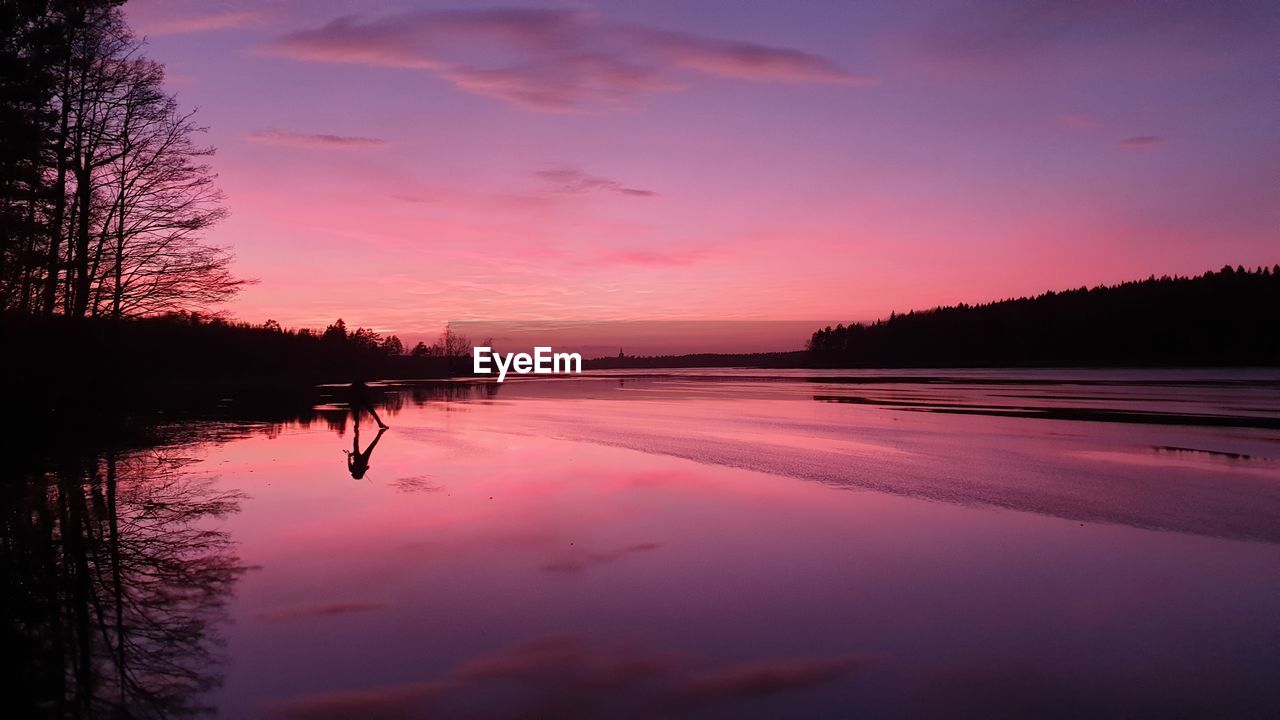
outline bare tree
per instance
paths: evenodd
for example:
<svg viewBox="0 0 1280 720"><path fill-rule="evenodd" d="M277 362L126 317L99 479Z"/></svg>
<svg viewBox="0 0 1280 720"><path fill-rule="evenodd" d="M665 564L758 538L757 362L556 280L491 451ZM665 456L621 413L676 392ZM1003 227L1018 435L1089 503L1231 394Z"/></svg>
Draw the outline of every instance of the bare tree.
<svg viewBox="0 0 1280 720"><path fill-rule="evenodd" d="M0 114L0 128L11 128L41 149L35 153L7 140L0 151L0 217L17 230L0 233L0 307L82 316L99 315L118 317L203 308L225 301L246 284L231 274L228 250L202 242L203 233L227 215L208 160L214 151L195 140L205 129L164 90L164 67L141 56L141 44L128 29L116 0L67 0L55 3L34 3L11 15L0 13L0 86L25 102Z"/></svg>
<svg viewBox="0 0 1280 720"><path fill-rule="evenodd" d="M229 273L230 255L223 249L201 243L201 233L226 216L211 168L204 160L213 154L212 148L195 145L194 136L206 130L193 121L194 112L180 113L175 100L162 91L163 69L151 61L141 60L131 63L135 78L123 103L116 144L120 151L109 169L113 197L100 231L109 261L100 280L96 311L116 317L204 307L224 301L246 284Z"/></svg>
<svg viewBox="0 0 1280 720"><path fill-rule="evenodd" d="M454 331L451 325L447 324L439 337L429 349L429 355L435 357L445 357L454 358L468 356L472 350L472 342L470 338Z"/></svg>
<svg viewBox="0 0 1280 720"><path fill-rule="evenodd" d="M85 316L93 278L89 268L94 214L101 214L101 193L95 193L96 183L103 181L96 174L99 169L113 162L118 149L112 146L110 135L118 118L117 96L128 91L126 74L121 71L133 50L130 37L118 13L104 13L102 20L95 25L97 32L84 33L78 38L82 46L76 51L77 93L70 99L75 122L72 128L72 173L75 185L73 200L74 220L70 235L73 241L73 275L70 315Z"/></svg>

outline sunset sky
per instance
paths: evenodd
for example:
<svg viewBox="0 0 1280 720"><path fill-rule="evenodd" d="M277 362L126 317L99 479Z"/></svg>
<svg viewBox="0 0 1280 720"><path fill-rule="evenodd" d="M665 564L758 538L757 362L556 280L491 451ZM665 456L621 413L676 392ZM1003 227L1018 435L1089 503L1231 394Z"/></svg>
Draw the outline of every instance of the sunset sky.
<svg viewBox="0 0 1280 720"><path fill-rule="evenodd" d="M1280 82L1280 6L1273 2L708 2L394 3L309 1L258 3L132 0L126 12L185 106L199 107L231 215L210 237L235 249L237 273L260 280L228 309L240 319L322 327L336 317L408 338L431 335L448 319L875 319L891 311L984 300L1149 276L1280 262Z"/></svg>

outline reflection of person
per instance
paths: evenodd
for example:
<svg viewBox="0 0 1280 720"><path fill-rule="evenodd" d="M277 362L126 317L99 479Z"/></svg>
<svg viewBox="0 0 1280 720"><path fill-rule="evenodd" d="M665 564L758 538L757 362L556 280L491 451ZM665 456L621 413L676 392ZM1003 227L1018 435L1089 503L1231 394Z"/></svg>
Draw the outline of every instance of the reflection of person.
<svg viewBox="0 0 1280 720"><path fill-rule="evenodd" d="M344 451L347 455L347 467L353 479L362 479L369 468L369 463L374 448L388 427L377 414L368 386L359 380L351 384L350 389L349 407L354 421L353 443L351 451ZM362 452L359 447L360 422L365 411L371 415L379 427L378 433L366 449Z"/></svg>
<svg viewBox="0 0 1280 720"><path fill-rule="evenodd" d="M357 421L353 435L353 445L351 451L345 451L347 455L347 467L353 479L362 479L369 468L369 463L373 450L382 436L387 430L386 426L380 426L379 430L374 439L362 453L359 448L359 426Z"/></svg>

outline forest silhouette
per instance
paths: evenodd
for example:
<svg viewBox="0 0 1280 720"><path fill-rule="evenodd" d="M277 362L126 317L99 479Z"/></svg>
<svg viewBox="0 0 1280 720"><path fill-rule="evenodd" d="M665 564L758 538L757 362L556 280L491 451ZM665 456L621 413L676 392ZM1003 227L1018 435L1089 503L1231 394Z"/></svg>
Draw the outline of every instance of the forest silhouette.
<svg viewBox="0 0 1280 720"><path fill-rule="evenodd" d="M1195 277L1160 277L1114 285L1055 292L973 306L964 304L902 314L869 324L840 325L816 331L807 346L814 364L820 366L947 366L1266 366L1280 363L1280 266L1250 270L1227 267Z"/></svg>

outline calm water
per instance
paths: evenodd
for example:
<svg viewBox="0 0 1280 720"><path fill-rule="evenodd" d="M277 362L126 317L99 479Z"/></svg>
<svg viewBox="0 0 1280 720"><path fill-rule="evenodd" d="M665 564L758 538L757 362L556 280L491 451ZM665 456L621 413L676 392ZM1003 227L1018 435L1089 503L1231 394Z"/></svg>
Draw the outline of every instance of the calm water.
<svg viewBox="0 0 1280 720"><path fill-rule="evenodd" d="M7 544L16 645L30 658L12 684L50 716L107 714L120 703L142 717L207 706L230 718L416 718L1280 717L1280 372L952 371L815 373L702 371L517 381L496 385L388 386L378 412L392 428L379 437L369 416L356 431L339 388L277 422L238 422L233 402L221 422L192 424L162 446L110 449L29 475L26 496L10 490ZM353 480L347 453L377 438L365 473Z"/></svg>

